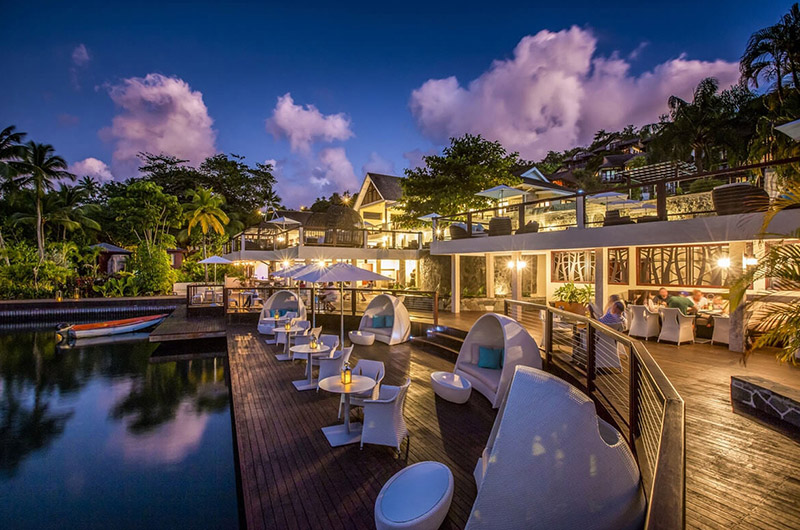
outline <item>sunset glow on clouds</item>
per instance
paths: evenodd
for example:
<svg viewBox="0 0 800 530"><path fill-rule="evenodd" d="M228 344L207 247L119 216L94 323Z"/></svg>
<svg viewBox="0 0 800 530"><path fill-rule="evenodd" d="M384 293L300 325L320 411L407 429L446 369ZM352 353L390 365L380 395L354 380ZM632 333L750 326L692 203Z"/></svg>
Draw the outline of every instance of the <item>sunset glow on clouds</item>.
<svg viewBox="0 0 800 530"><path fill-rule="evenodd" d="M430 79L411 93L410 108L421 131L435 141L444 143L448 137L469 133L481 134L530 159L542 158L549 150L563 150L588 143L597 129L618 130L631 123L638 126L656 121L667 109L668 96L690 97L693 89L702 78L714 76L724 88L738 81L738 64L731 62L690 60L682 56L658 65L649 71L637 76L630 74L630 63L615 54L609 57L597 56L597 40L592 31L574 27L557 32L544 30L532 36L523 37L514 50L511 59L494 61L488 70L464 86L454 77Z"/></svg>
<svg viewBox="0 0 800 530"><path fill-rule="evenodd" d="M350 119L343 113L324 115L312 104L302 105L296 105L289 92L279 98L271 116L267 121L266 129L277 139L285 137L289 140L293 152L308 153L313 142L318 141L330 142L338 140L346 140L354 135L350 127Z"/></svg>

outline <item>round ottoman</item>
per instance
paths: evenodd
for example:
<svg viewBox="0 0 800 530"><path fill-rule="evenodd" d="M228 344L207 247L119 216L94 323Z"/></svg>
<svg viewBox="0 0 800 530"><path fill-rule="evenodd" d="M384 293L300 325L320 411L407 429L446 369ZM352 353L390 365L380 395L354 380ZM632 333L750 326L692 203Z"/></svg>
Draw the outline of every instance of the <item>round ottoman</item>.
<svg viewBox="0 0 800 530"><path fill-rule="evenodd" d="M462 404L469 400L472 388L469 380L456 374L449 372L439 371L431 373L431 381L434 392L441 398L454 403Z"/></svg>
<svg viewBox="0 0 800 530"><path fill-rule="evenodd" d="M379 493L375 506L375 523L378 530L393 529L437 530L446 517L452 500L454 484L453 475L449 468L442 463L431 461L424 461L412 465L398 472L388 480Z"/></svg>
<svg viewBox="0 0 800 530"><path fill-rule="evenodd" d="M348 333L350 341L354 344L368 346L373 344L375 340L375 334L371 332L363 331L349 331Z"/></svg>

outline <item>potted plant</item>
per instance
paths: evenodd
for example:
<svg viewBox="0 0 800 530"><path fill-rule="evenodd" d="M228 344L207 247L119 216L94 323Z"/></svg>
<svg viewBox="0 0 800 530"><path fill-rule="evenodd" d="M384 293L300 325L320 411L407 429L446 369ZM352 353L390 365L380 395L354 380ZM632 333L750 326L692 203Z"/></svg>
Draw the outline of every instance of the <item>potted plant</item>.
<svg viewBox="0 0 800 530"><path fill-rule="evenodd" d="M586 304L590 303L594 295L593 288L590 283L580 288L570 281L554 291L554 296L556 300L550 303L553 307L580 315L586 315Z"/></svg>

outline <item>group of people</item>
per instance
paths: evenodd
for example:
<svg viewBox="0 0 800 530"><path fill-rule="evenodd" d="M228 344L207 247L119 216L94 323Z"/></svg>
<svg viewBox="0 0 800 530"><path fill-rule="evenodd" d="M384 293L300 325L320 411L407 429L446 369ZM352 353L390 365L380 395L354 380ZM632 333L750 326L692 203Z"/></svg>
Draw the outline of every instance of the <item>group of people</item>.
<svg viewBox="0 0 800 530"><path fill-rule="evenodd" d="M643 306L655 313L660 307L677 308L685 315L695 314L699 311L710 310L720 311L726 314L728 310L728 302L719 294L711 294L707 297L700 290L696 289L691 292L684 291L677 295L670 295L667 289L662 287L657 293L643 291L637 294L632 304ZM604 312L597 320L612 327L626 327L626 304L620 295L612 295L609 300Z"/></svg>

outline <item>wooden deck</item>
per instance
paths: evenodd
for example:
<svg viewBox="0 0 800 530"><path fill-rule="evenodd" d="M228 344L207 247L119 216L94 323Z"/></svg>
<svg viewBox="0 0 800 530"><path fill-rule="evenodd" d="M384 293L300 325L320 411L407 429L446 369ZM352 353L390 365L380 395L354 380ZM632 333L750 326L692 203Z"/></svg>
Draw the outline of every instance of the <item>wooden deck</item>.
<svg viewBox="0 0 800 530"><path fill-rule="evenodd" d="M385 384L401 384L408 375L412 380L406 404L405 415L411 438L408 463L389 447L367 446L361 451L357 445L331 448L320 429L337 422L338 396L322 392L296 392L290 381L303 378L303 365L276 361L273 349L249 326L228 329L228 344L233 408L247 529L274 528L374 528L374 502L382 486L393 474L409 464L426 460L445 462L454 473L455 491L451 510L442 528L463 528L476 494L472 472L488 437L495 415L487 400L477 397L465 405L456 405L437 399L430 388L429 373L438 370L453 370L452 362L418 351L407 343L391 347L378 343L371 347L356 347L352 359L364 357L381 360L386 364Z"/></svg>
<svg viewBox="0 0 800 530"><path fill-rule="evenodd" d="M149 342L164 342L211 338L226 338L226 321L225 316L200 317L194 316L187 318L187 309L185 304L181 304L173 311L171 315L167 318L150 333Z"/></svg>
<svg viewBox="0 0 800 530"><path fill-rule="evenodd" d="M319 428L336 422L337 396L295 391L290 380L302 378L302 366L278 362L250 325L228 330L234 415L248 528L327 526L338 528L373 528L373 503L383 483L407 463L396 459L391 449L379 447L330 448ZM790 386L800 387L800 368L778 363L771 352L754 353L743 365L740 355L728 351L724 346L693 345L676 346L646 342L648 348L686 402L686 528L761 528L765 529L800 528L800 462L797 442L748 417L733 413L730 402L730 375L759 375ZM387 366L386 384L399 384L406 375L413 377L405 412L412 439L408 464L424 460L437 460L447 463L454 472L456 489L452 509L443 528L461 528L465 523L476 492L471 473L489 434L495 413L484 398L475 392L466 406L453 405L434 398L428 376L434 370L452 370L453 363L407 344L390 347L378 343L371 348L355 347L354 360L361 356L383 360ZM467 330L480 313L448 316L444 324Z"/></svg>

